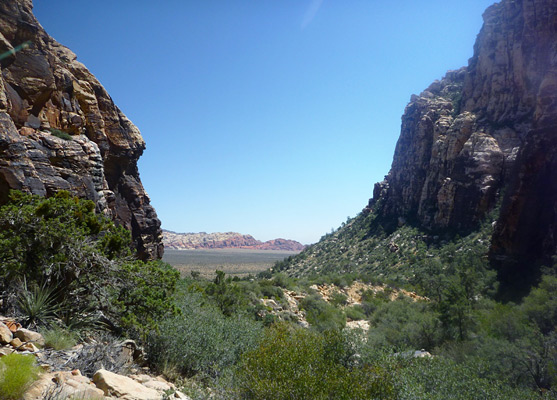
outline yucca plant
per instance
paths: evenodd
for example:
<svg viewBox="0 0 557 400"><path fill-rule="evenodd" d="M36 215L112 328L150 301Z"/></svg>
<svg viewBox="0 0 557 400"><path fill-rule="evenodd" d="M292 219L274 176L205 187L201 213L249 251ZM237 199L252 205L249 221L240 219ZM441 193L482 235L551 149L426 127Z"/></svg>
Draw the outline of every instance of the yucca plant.
<svg viewBox="0 0 557 400"><path fill-rule="evenodd" d="M38 286L34 286L31 291L28 289L26 280L24 280L23 289L18 299L18 305L25 318L25 324L29 327L35 327L38 325L47 325L54 321L62 310L62 306L58 301L55 290L46 285Z"/></svg>

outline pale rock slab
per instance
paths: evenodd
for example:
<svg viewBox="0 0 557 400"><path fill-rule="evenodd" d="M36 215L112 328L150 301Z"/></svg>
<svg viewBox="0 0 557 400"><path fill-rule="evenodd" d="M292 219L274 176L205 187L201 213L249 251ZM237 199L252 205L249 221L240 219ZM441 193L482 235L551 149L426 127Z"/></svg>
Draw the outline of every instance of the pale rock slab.
<svg viewBox="0 0 557 400"><path fill-rule="evenodd" d="M0 344L9 344L12 340L13 339L13 335L9 328L3 323L0 322Z"/></svg>
<svg viewBox="0 0 557 400"><path fill-rule="evenodd" d="M136 381L128 377L120 375L101 369L94 374L93 381L97 387L103 391L106 396L111 396L126 400L162 400L162 395L155 389L148 388Z"/></svg>
<svg viewBox="0 0 557 400"><path fill-rule="evenodd" d="M29 330L24 328L20 328L15 332L14 336L19 339L23 342L30 342L38 346L44 346L45 342L44 337L40 333Z"/></svg>

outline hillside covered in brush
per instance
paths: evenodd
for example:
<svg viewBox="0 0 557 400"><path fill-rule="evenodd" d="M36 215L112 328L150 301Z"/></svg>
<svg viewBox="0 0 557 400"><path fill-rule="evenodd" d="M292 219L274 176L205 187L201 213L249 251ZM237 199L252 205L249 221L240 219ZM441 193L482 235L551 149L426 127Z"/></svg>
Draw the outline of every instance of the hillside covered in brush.
<svg viewBox="0 0 557 400"><path fill-rule="evenodd" d="M539 278L542 266L551 266L557 249L557 120L557 37L555 33L556 3L547 0L525 1L502 1L488 8L468 66L456 71L449 71L443 79L433 83L419 95L413 95L404 112L400 135L395 151L391 169L383 181L375 185L372 198L361 214L287 262L276 267L293 275L306 275L330 271L345 272L356 271L375 272L404 281L412 279L416 263L423 259L439 257L451 247L451 257L460 257L471 251L481 254L498 275L501 285L511 292L522 293Z"/></svg>

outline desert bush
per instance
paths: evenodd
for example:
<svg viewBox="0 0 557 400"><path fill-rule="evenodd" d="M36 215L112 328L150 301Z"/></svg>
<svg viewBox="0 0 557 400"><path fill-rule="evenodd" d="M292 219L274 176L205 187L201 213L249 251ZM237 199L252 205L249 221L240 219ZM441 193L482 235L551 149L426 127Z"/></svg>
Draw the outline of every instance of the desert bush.
<svg viewBox="0 0 557 400"><path fill-rule="evenodd" d="M370 317L377 309L383 305L383 304L387 301L380 298L372 298L364 299L364 297L362 297L361 307L363 312L366 316L366 317Z"/></svg>
<svg viewBox="0 0 557 400"><path fill-rule="evenodd" d="M237 363L241 354L255 346L261 333L262 324L253 320L250 316L239 314L226 317L217 306L207 302L202 293L185 292L180 294L178 304L181 311L181 316L168 318L160 322L160 328L158 332L152 332L146 338L146 350L148 358L154 367L160 370L164 368L173 368L183 374L190 376L200 373L205 376L214 378L223 375L226 369Z"/></svg>
<svg viewBox="0 0 557 400"><path fill-rule="evenodd" d="M250 303L249 296L236 281L234 283L230 277L226 278L224 271L217 270L215 280L204 287L205 294L215 302L222 312L225 315L229 316L240 310L245 309Z"/></svg>
<svg viewBox="0 0 557 400"><path fill-rule="evenodd" d="M415 349L432 349L441 341L440 330L440 322L436 313L432 311L427 303L421 302L415 302L405 299L385 303L378 308L373 314L370 319L372 327L369 332L369 342L379 347L386 346L396 350Z"/></svg>
<svg viewBox="0 0 557 400"><path fill-rule="evenodd" d="M270 284L270 281L263 281L260 285L260 291L262 296L268 298L280 299L284 297L284 294L281 288Z"/></svg>
<svg viewBox="0 0 557 400"><path fill-rule="evenodd" d="M537 325L542 333L545 334L555 330L557 326L557 276L545 275L538 286L532 289L528 296L524 298L521 308L528 319Z"/></svg>
<svg viewBox="0 0 557 400"><path fill-rule="evenodd" d="M34 355L22 355L15 353L11 353L0 358L0 400L19 400L27 388L38 378L40 370L36 363Z"/></svg>
<svg viewBox="0 0 557 400"><path fill-rule="evenodd" d="M330 303L335 306L343 306L347 304L347 301L348 297L344 294L340 292L336 291L335 291L331 297L330 299Z"/></svg>
<svg viewBox="0 0 557 400"><path fill-rule="evenodd" d="M109 371L120 374L125 374L130 372L130 358L122 350L123 339L109 332L99 332L92 337L88 338L90 342L84 343L75 351L70 359L64 360L61 364L53 366L57 369L63 366L64 369L72 370L77 369L84 375L92 378L95 372L102 368Z"/></svg>
<svg viewBox="0 0 557 400"><path fill-rule="evenodd" d="M394 398L393 384L390 375L381 367L366 365L356 368L349 368L344 365L342 356L344 345L341 334L324 335L314 331L281 323L267 329L263 340L257 348L244 354L234 377L238 397L248 399L328 399L332 398L345 399L389 399Z"/></svg>
<svg viewBox="0 0 557 400"><path fill-rule="evenodd" d="M172 295L178 274L169 267L158 263L144 263L140 261L132 261L131 240L130 233L104 216L95 213L95 204L91 201L77 199L64 190L49 198L11 191L8 203L0 208L0 296L7 299L20 292L20 280L23 276L29 289L20 294L19 309L27 315L28 323L48 323L47 319L55 316L74 326L82 321L107 319L115 329L117 324L136 329L148 329L154 327L153 315L164 315L173 311ZM16 302L4 301L5 307Z"/></svg>
<svg viewBox="0 0 557 400"><path fill-rule="evenodd" d="M473 361L466 363L458 363L442 357L415 359L407 366L399 370L396 382L400 400L443 400L447 399L462 400L478 399L497 400L517 399L526 400L540 399L540 395L534 391L512 387L504 383L482 377L483 364Z"/></svg>
<svg viewBox="0 0 557 400"><path fill-rule="evenodd" d="M11 191L9 203L0 208L0 261L3 265L0 275L0 284L6 292L17 290L14 286L22 276L26 277L28 286L57 288L54 295L58 304L72 305L74 314L94 304L100 307L108 296L107 288L111 273L116 269L114 263L106 257L101 248L96 247L102 237L116 230L114 224L105 217L95 214L93 202L81 200L71 197L68 192L63 191L48 199L19 192Z"/></svg>
<svg viewBox="0 0 557 400"><path fill-rule="evenodd" d="M286 289L290 288L293 284L293 279L287 276L287 275L283 273L279 273L275 275L274 276L272 280L273 285Z"/></svg>
<svg viewBox="0 0 557 400"><path fill-rule="evenodd" d="M342 329L346 323L346 319L343 312L327 302L323 300L321 296L317 294L312 294L300 301L299 307L306 311L306 320L315 328L322 331L333 329Z"/></svg>
<svg viewBox="0 0 557 400"><path fill-rule="evenodd" d="M366 315L362 306L360 305L353 305L355 306L346 307L344 310L346 317L352 320L362 320L366 319Z"/></svg>
<svg viewBox="0 0 557 400"><path fill-rule="evenodd" d="M483 301L481 309L477 311L478 329L482 335L513 342L524 337L531 329L527 316L519 307L512 303L502 304L491 301Z"/></svg>
<svg viewBox="0 0 557 400"><path fill-rule="evenodd" d="M152 329L157 329L159 320L171 315L179 315L179 310L172 299L180 273L169 265L159 261L144 262L140 261L123 264L119 274L120 288L114 304L118 307L122 323L125 328L137 330L142 336Z"/></svg>

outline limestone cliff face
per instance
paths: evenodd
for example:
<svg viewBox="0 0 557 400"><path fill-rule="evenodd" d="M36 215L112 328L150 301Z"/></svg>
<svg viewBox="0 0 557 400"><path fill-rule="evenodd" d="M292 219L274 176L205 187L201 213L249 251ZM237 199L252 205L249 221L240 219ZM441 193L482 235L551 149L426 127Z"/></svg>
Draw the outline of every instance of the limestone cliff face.
<svg viewBox="0 0 557 400"><path fill-rule="evenodd" d="M487 9L484 15L484 25L478 37L468 66L458 71L451 71L440 81L435 82L418 96L413 95L402 118L401 135L397 144L391 170L383 182L376 184L368 209L373 208L395 224L409 220L431 230L470 230L504 197L501 212L497 222L491 250L491 259L503 269L529 268L525 264L532 262L548 262L557 248L557 3L551 0L504 0Z"/></svg>
<svg viewBox="0 0 557 400"><path fill-rule="evenodd" d="M95 201L97 208L131 231L140 256L144 258L161 258L163 249L160 223L139 178L137 162L146 146L138 130L116 106L101 84L76 58L75 54L57 42L47 34L32 14L32 0L6 0L0 2L0 53L12 52L0 61L0 203L6 200L8 189L17 189L48 196L62 189L67 190L80 197ZM71 134L67 139L59 138L60 133Z"/></svg>

